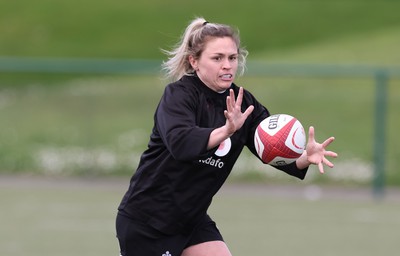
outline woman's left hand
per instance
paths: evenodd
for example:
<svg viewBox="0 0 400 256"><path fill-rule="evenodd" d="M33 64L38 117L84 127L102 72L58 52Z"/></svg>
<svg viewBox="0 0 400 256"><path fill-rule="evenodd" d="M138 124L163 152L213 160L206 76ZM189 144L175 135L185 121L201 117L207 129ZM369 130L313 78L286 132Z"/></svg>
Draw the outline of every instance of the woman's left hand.
<svg viewBox="0 0 400 256"><path fill-rule="evenodd" d="M336 152L326 150L327 147L333 142L335 138L331 137L325 140L322 144L317 142L315 139L314 127L311 126L309 129L309 137L308 142L306 146L306 149L301 157L297 160L297 164L298 168L302 169L312 164L318 165L320 173L324 173L324 164L333 169L334 164L327 159L327 156L336 158L338 156Z"/></svg>

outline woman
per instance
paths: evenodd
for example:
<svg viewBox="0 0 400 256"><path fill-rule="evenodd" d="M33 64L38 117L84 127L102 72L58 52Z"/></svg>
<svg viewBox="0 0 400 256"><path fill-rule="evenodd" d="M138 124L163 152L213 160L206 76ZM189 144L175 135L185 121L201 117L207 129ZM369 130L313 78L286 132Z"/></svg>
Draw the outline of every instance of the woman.
<svg viewBox="0 0 400 256"><path fill-rule="evenodd" d="M138 167L131 179L129 188L120 204L116 224L117 232L122 256L231 256L230 252L214 222L207 214L207 210L214 196L226 180L244 146L248 147L253 154L258 158L254 145L254 133L257 126L261 121L270 115L267 109L257 101L253 95L233 83L235 76L243 73L247 52L241 48L238 33L228 25L208 23L202 18L197 18L190 23L183 35L179 44L174 50L165 52L169 55L168 61L164 63L164 68L173 82L167 86L154 115L154 125L147 150L143 153ZM323 173L323 163L332 168L334 166L325 156L337 157L336 153L325 149L334 140L333 136L320 145L314 139L314 129L310 126L307 146L302 156L292 164L276 168L303 180L310 164L317 164Z"/></svg>

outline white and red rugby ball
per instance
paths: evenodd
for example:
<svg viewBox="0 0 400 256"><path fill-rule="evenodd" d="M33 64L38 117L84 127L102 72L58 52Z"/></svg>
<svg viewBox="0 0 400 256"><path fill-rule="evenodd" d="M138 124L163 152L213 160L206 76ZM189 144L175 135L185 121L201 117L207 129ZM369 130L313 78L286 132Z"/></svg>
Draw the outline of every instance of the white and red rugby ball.
<svg viewBox="0 0 400 256"><path fill-rule="evenodd" d="M280 166L290 164L300 157L304 150L306 145L306 137L304 129L302 125L295 117L285 114L275 114L277 115L272 115L262 121L258 126L255 132L254 139L255 148L259 156L264 163L275 166Z"/></svg>

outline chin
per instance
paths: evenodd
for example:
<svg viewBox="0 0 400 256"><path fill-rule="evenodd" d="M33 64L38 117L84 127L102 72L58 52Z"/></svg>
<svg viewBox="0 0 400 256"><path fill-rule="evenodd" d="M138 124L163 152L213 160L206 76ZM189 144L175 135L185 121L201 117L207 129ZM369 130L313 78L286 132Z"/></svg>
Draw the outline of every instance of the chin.
<svg viewBox="0 0 400 256"><path fill-rule="evenodd" d="M219 86L224 89L229 89L231 87L232 83L233 82L225 82Z"/></svg>

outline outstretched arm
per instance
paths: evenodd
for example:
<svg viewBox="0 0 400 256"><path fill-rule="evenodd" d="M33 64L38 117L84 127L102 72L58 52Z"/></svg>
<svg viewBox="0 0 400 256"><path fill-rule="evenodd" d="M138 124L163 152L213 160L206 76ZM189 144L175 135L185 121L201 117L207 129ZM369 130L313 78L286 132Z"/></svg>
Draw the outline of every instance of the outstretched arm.
<svg viewBox="0 0 400 256"><path fill-rule="evenodd" d="M336 152L326 150L327 147L333 142L335 138L331 137L325 140L322 144L318 143L315 139L315 134L314 127L311 126L309 129L309 137L308 142L306 146L306 149L300 157L296 160L296 164L299 169L303 169L307 167L312 164L318 165L320 173L324 173L324 164L331 168L335 165L327 159L327 156L336 158L338 156Z"/></svg>

